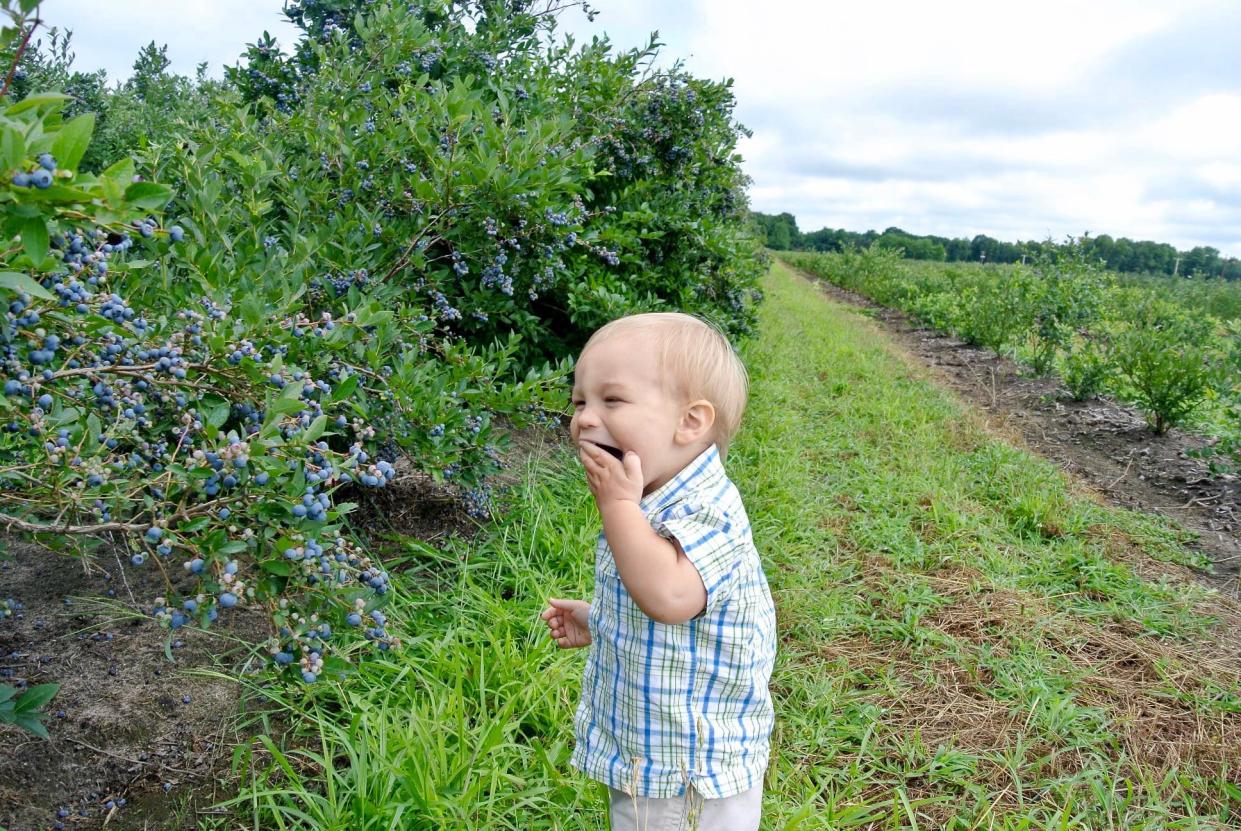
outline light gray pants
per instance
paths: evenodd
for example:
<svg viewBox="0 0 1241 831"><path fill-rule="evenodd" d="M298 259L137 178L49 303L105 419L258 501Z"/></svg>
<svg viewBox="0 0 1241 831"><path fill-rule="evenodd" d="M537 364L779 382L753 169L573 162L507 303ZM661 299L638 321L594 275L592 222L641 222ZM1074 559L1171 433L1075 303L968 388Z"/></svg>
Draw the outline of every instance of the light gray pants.
<svg viewBox="0 0 1241 831"><path fill-rule="evenodd" d="M690 785L683 796L667 798L634 797L610 787L610 813L611 831L756 831L759 827L763 786L761 782L748 791L724 799L706 799Z"/></svg>

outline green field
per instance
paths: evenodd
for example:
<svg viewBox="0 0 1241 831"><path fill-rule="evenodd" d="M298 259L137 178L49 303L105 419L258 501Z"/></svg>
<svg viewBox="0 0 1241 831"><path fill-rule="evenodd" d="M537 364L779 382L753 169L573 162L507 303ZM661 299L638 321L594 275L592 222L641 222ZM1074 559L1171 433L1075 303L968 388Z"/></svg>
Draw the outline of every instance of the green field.
<svg viewBox="0 0 1241 831"><path fill-rule="evenodd" d="M919 376L866 320L824 299L813 286L778 264L768 276L759 337L745 350L753 381L751 407L728 464L744 497L778 608L781 650L773 681L778 721L764 807L764 828L1223 829L1241 821L1241 670L1235 646L1241 611L1186 579L1184 537L1153 517L1103 507L1073 487L1052 465L990 438L974 417ZM605 794L567 766L584 654L555 650L537 617L548 595L588 596L597 516L573 455L561 446L527 469L505 518L471 541L437 549L410 539L395 545L398 599L388 610L406 645L401 653L365 663L347 684L322 683L294 692L254 688L293 724L280 744L260 738L238 753L235 817L204 826L365 831L404 828L571 829L605 828Z"/></svg>

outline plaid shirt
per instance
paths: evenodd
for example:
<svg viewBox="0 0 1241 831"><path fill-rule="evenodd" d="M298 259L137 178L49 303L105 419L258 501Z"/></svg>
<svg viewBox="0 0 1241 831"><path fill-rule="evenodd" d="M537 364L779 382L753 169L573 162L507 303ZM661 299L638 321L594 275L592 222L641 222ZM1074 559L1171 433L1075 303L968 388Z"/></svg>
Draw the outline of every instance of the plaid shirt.
<svg viewBox="0 0 1241 831"><path fill-rule="evenodd" d="M596 553L595 590L588 623L592 637L584 674L581 700L573 721L577 740L571 763L587 775L630 794L649 797L679 797L690 783L706 798L722 798L741 793L760 783L767 766L774 715L768 685L776 653L774 606L739 493L726 475L714 444L668 482L641 500L640 507L659 535L676 540L700 574L708 596L704 612L683 624L661 624L644 615L622 584L607 538L601 533Z"/></svg>

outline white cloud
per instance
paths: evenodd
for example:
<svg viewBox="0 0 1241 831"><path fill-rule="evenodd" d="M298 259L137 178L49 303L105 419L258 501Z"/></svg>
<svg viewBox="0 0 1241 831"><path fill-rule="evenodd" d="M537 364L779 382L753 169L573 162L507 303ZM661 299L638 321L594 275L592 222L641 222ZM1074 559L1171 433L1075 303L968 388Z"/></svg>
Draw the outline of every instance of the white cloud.
<svg viewBox="0 0 1241 831"><path fill-rule="evenodd" d="M266 29L286 48L293 43L298 30L282 16L280 0L167 0L157 3L128 0L56 0L43 5L42 14L47 25L72 30L71 50L76 56L74 67L80 70L106 69L110 80L115 82L129 78L138 51L153 40L157 46L167 45L172 72L193 77L197 63L207 61L209 77L222 78L224 65L236 65L247 43L256 41Z"/></svg>
<svg viewBox="0 0 1241 831"><path fill-rule="evenodd" d="M821 0L682 0L591 0L601 16L591 25L576 8L564 13L561 27L582 39L606 30L617 48L641 46L655 29L665 44L658 66L682 57L689 71L704 78L734 78L738 119L755 133L739 143L756 210L793 212L807 231L828 225L858 230L898 225L910 231L968 237L981 232L1011 240L1098 232L1170 242L1182 248L1206 243L1241 257L1241 50L1235 49L1235 32L1241 30L1241 5L1229 0L980 0L832 2ZM289 46L296 31L280 15L281 0L168 0L159 4L129 0L59 0L44 9L50 23L74 28L78 68L107 67L111 78L126 78L138 49L151 40L168 44L174 70L188 75L204 59L216 78L266 28Z"/></svg>

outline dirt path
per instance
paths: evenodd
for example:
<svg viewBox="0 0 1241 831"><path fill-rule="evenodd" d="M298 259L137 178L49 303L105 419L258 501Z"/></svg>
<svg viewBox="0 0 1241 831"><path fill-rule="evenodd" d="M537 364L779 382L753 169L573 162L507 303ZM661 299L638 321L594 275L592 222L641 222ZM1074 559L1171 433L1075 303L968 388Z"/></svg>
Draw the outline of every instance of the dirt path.
<svg viewBox="0 0 1241 831"><path fill-rule="evenodd" d="M1023 376L1020 364L921 325L902 312L877 305L861 295L840 288L791 267L794 272L817 283L829 298L856 308L872 319L900 346L927 369L931 377L979 410L992 428L1010 436L1085 483L1115 505L1169 517L1199 536L1191 547L1202 552L1215 564L1211 572L1196 572L1199 579L1233 598L1241 598L1241 481L1235 476L1210 475L1203 461L1185 456L1185 450L1204 446L1207 441L1174 428L1162 437L1152 434L1138 409L1104 398L1074 403L1058 379Z"/></svg>

